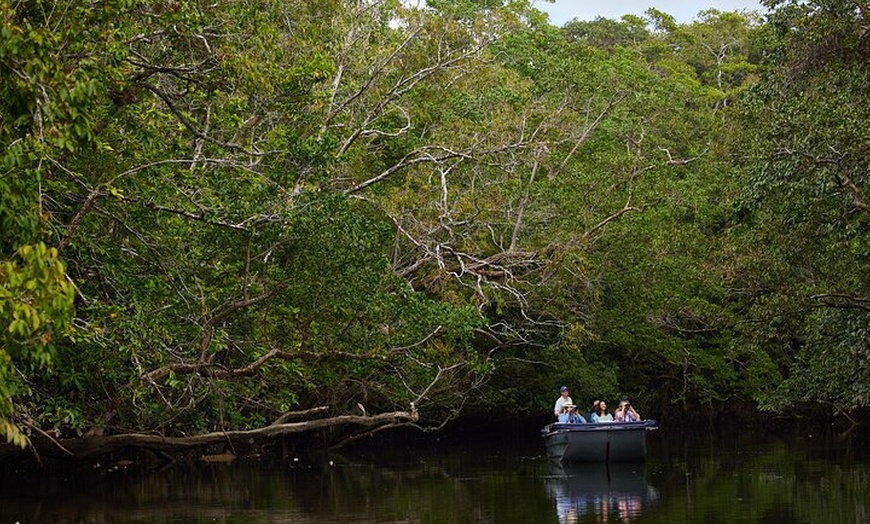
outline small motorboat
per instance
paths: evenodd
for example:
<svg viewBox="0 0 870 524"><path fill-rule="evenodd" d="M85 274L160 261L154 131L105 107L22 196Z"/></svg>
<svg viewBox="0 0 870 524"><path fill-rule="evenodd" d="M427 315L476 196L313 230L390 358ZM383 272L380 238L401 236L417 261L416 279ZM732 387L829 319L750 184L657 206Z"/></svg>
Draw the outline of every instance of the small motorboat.
<svg viewBox="0 0 870 524"><path fill-rule="evenodd" d="M657 423L653 419L635 422L566 423L551 423L543 428L542 433L545 443L548 457L552 460L560 462L625 462L646 460L646 432L657 429Z"/></svg>

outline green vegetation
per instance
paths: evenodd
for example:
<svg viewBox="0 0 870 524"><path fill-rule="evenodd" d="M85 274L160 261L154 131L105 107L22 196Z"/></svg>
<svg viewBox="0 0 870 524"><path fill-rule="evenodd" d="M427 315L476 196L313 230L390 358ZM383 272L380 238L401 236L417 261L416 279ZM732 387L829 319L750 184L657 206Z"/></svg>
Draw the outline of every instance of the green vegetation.
<svg viewBox="0 0 870 524"><path fill-rule="evenodd" d="M32 434L59 436L144 431L175 435L262 427L292 412L325 405L333 415L419 408L423 425L432 427L470 410L547 411L559 384L570 384L575 401L630 393L650 413L729 409L736 404L770 410L797 404L828 405L834 413L857 413L870 404L870 153L866 6L852 0L771 1L769 17L705 10L691 24L678 24L666 13L553 26L525 1L433 1L421 9L396 1L144 1L61 2L0 0L0 307L0 427L5 438L22 446Z"/></svg>

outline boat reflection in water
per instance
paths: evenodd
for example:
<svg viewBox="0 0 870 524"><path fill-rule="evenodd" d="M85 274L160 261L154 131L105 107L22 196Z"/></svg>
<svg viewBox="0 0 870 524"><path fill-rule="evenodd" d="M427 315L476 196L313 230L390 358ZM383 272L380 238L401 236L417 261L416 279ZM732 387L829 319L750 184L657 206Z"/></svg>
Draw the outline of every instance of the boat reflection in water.
<svg viewBox="0 0 870 524"><path fill-rule="evenodd" d="M645 465L641 463L577 463L567 464L549 460L549 475L546 479L547 493L554 499L560 524L574 524L583 522L584 518L605 523L611 519L615 522L627 523L636 520L644 509L656 504L658 500L658 491L645 481Z"/></svg>

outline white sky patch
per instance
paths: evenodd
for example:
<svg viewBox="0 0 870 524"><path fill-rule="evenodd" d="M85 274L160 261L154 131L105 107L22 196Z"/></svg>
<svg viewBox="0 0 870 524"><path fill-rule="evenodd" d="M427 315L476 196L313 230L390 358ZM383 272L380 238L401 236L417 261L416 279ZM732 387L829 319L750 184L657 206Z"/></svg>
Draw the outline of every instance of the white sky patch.
<svg viewBox="0 0 870 524"><path fill-rule="evenodd" d="M674 17L678 23L690 23L700 11L712 8L725 12L738 11L756 11L762 14L766 13L768 9L761 5L760 0L702 0L698 1L650 0L614 0L610 1L592 0L557 0L552 3L541 0L537 0L532 4L536 8L549 14L550 21L553 25L560 26L573 19L590 21L598 17L620 20L623 15L628 14L643 16L648 8L653 7Z"/></svg>

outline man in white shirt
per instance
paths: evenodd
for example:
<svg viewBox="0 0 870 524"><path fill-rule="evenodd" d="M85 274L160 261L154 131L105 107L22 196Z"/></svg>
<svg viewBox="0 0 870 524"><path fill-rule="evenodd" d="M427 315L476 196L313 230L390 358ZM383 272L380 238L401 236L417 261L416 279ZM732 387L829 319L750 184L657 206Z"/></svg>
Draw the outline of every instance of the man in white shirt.
<svg viewBox="0 0 870 524"><path fill-rule="evenodd" d="M562 413L564 404L574 404L569 394L569 390L567 386L562 386L560 389L560 397L556 400L554 408L554 415L558 418L561 413Z"/></svg>

